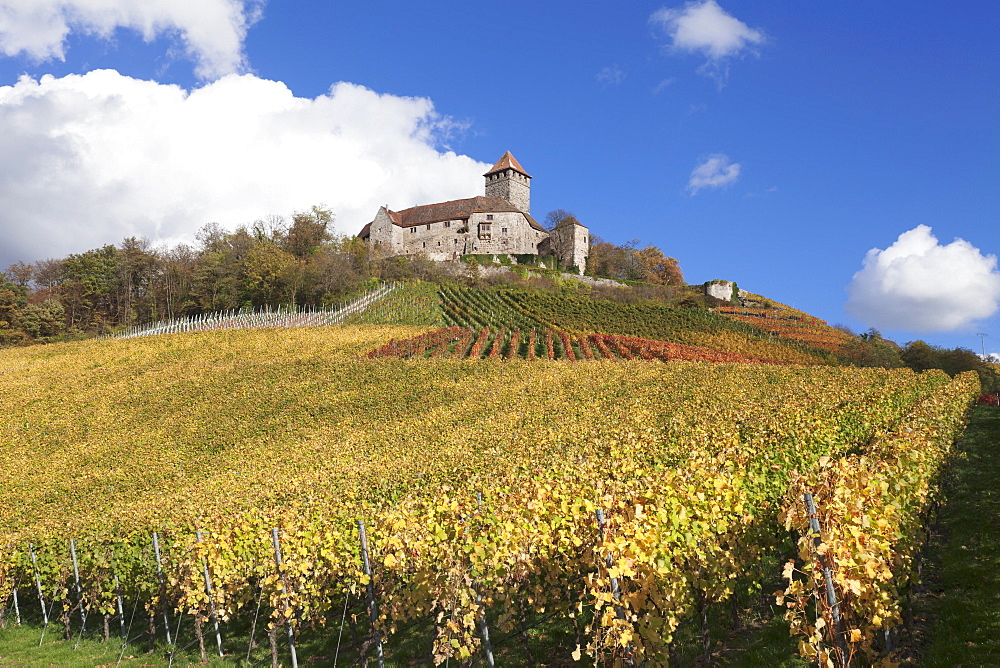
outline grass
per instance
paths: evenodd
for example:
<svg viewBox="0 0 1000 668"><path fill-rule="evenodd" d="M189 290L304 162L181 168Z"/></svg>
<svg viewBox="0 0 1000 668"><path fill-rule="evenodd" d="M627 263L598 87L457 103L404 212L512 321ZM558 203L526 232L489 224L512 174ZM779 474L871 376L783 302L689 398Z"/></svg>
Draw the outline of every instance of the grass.
<svg viewBox="0 0 1000 668"><path fill-rule="evenodd" d="M928 638L919 663L926 666L973 666L1000 665L1000 515L997 508L1000 496L1000 407L977 406L968 429L958 444L959 456L946 482L944 503L939 514L940 528L928 550L930 567L927 580L929 590L927 610L930 617Z"/></svg>
<svg viewBox="0 0 1000 668"><path fill-rule="evenodd" d="M27 668L56 666L65 667L132 666L166 666L170 663L169 648L164 644L158 644L154 653L146 653L145 643L141 641L128 645L123 653L119 639L114 636L107 643L91 637L80 639L65 640L57 627L50 626L44 634L41 625L27 624L20 626L10 624L0 634L0 664L12 668ZM213 666L234 665L216 658L205 664L200 664L197 647L175 654L172 665L180 667L198 665Z"/></svg>

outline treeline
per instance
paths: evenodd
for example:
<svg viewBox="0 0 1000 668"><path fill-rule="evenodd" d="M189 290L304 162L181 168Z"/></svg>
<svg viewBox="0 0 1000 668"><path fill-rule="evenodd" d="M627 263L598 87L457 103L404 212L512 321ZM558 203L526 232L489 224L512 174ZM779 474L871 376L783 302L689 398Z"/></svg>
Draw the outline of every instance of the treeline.
<svg viewBox="0 0 1000 668"><path fill-rule="evenodd" d="M133 325L232 309L252 310L267 307L320 307L338 304L369 288L377 280L395 281L414 278L438 282L456 281L456 271L421 256L380 258L366 243L353 236L334 234L332 212L320 206L288 217L274 216L228 231L215 224L206 225L196 234L196 244L154 247L148 240L129 237L119 243L56 259L16 263L0 274L0 347L85 338ZM639 250L637 241L619 247L595 238L595 262L588 273L663 285L684 283L677 262L651 246ZM520 278L489 277L471 271L460 279L470 286ZM542 287L547 279L528 279Z"/></svg>
<svg viewBox="0 0 1000 668"><path fill-rule="evenodd" d="M931 345L921 340L912 341L903 346L883 337L877 329L871 329L865 333L858 335L844 326L837 327L856 337L853 341L842 349L839 356L846 361L857 366L893 368L907 367L919 372L934 369L940 369L953 376L966 371L975 371L979 374L984 391L1000 391L1000 378L992 365L970 349L960 347L952 349Z"/></svg>
<svg viewBox="0 0 1000 668"><path fill-rule="evenodd" d="M333 213L315 206L311 211L294 214L290 220L276 216L228 232L216 224L208 224L197 233L195 245L180 244L172 247L155 247L146 239L126 238L118 246L108 245L61 259L48 259L32 263L18 262L0 274L0 346L71 339L100 334L125 326L228 309L254 309L266 306L319 306L335 302L356 291L379 270L364 244L355 238L332 234Z"/></svg>

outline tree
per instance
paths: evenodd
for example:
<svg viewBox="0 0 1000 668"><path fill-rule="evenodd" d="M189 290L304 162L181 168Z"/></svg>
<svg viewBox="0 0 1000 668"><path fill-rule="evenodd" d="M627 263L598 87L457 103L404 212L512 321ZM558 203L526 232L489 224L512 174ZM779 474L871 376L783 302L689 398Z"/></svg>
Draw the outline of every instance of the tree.
<svg viewBox="0 0 1000 668"><path fill-rule="evenodd" d="M635 253L643 272L643 281L648 283L677 286L684 285L684 279L680 266L676 259L664 256L661 250L650 245Z"/></svg>
<svg viewBox="0 0 1000 668"><path fill-rule="evenodd" d="M78 254L72 254L63 261L60 300L66 310L67 326L85 329L100 330L114 322L115 315L113 304L114 290L117 277L117 249L111 245Z"/></svg>
<svg viewBox="0 0 1000 668"><path fill-rule="evenodd" d="M299 259L315 254L324 242L328 241L332 238L328 228L332 223L334 218L332 211L314 205L309 213L294 213L291 226L284 237L284 249Z"/></svg>
<svg viewBox="0 0 1000 668"><path fill-rule="evenodd" d="M542 225L546 230L551 232L556 226L566 218L575 217L573 213L564 209L557 209L547 213Z"/></svg>
<svg viewBox="0 0 1000 668"><path fill-rule="evenodd" d="M870 329L868 332L855 337L841 348L839 355L847 361L857 366L868 367L897 368L904 366L900 356L899 346L892 341L884 339L876 329ZM850 329L845 327L838 327L850 334L854 336Z"/></svg>
<svg viewBox="0 0 1000 668"><path fill-rule="evenodd" d="M8 281L20 287L27 287L34 277L35 267L31 264L27 264L21 260L8 267L6 273Z"/></svg>

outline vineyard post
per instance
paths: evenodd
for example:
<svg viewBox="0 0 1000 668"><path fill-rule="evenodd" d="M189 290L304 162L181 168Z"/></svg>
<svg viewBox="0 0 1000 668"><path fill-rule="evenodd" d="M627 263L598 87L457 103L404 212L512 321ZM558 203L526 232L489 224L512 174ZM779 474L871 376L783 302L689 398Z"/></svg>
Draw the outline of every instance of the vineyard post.
<svg viewBox="0 0 1000 668"><path fill-rule="evenodd" d="M600 539L603 544L606 524L606 520L603 509L597 508L596 515L600 530ZM611 577L612 592L614 601L619 602L621 597L619 585L617 577ZM624 609L619 604L616 608L619 619L625 619ZM606 557L606 564L609 569L613 568L613 559L610 553Z"/></svg>
<svg viewBox="0 0 1000 668"><path fill-rule="evenodd" d="M843 626L828 560L821 554L822 571L824 576L826 597L834 623L835 643L842 653L841 658L841 665L846 665L848 655L844 640ZM805 493L803 497L807 507L810 525L810 532L814 540L814 547L818 548L822 544L821 529L812 493Z"/></svg>
<svg viewBox="0 0 1000 668"><path fill-rule="evenodd" d="M278 529L276 527L272 529L272 539L274 550L276 566L282 583L282 592L285 598L286 605L291 605L288 593L287 583L283 571ZM286 622L288 626L288 635L290 646L292 664L292 668L298 668L298 665L294 633L294 629L292 625L290 616L286 616Z"/></svg>
<svg viewBox="0 0 1000 668"><path fill-rule="evenodd" d="M29 552L35 577L39 600L43 616L44 624L43 629L48 626L49 622L48 614L46 609L44 597L35 555L32 544L29 543Z"/></svg>
<svg viewBox="0 0 1000 668"><path fill-rule="evenodd" d="M378 618L377 607L374 594L367 539L365 527L363 520L358 520L361 549L362 562L365 574L368 578L367 589L368 604L373 634L375 640L377 656L379 668L384 668L384 661L383 650L380 633L376 626Z"/></svg>
<svg viewBox="0 0 1000 668"><path fill-rule="evenodd" d="M213 623L217 641L219 656L224 657L218 619L215 606L210 575L207 560L202 559L203 568L206 592L209 601L211 618ZM196 533L196 539L198 543L202 543L202 534L199 529Z"/></svg>
<svg viewBox="0 0 1000 668"><path fill-rule="evenodd" d="M78 563L75 547L75 539L69 539L70 547L74 573L75 585L82 624L81 631L81 636L85 632L86 616L83 599L83 595L80 581Z"/></svg>
<svg viewBox="0 0 1000 668"><path fill-rule="evenodd" d="M161 604L167 641L168 646L173 644L170 632L170 624L168 614L168 607L166 603L166 583L164 574L162 568L161 555L160 551L158 533L153 531L152 535L154 551L157 568L157 574L160 586L161 594Z"/></svg>
<svg viewBox="0 0 1000 668"><path fill-rule="evenodd" d="M123 641L123 648L127 643L127 632L124 617L123 600L121 592L121 586L119 578L114 568L114 551L111 552L112 572L113 579L115 586L116 600Z"/></svg>
<svg viewBox="0 0 1000 668"><path fill-rule="evenodd" d="M483 599L483 595L479 589L478 584L474 582L474 587L477 597L477 604L481 606L481 613L478 622L480 634L483 644L483 650L486 663L489 668L493 668L495 666L493 652L488 629L485 606L482 605ZM476 491L477 506L481 507L483 503L482 491Z"/></svg>
<svg viewBox="0 0 1000 668"><path fill-rule="evenodd" d="M13 605L14 607L16 618L16 623L19 627L21 624L21 618L17 591L15 583L15 587L12 590Z"/></svg>
<svg viewBox="0 0 1000 668"><path fill-rule="evenodd" d="M621 593L617 577L611 577L612 593L614 599L616 603L616 610L618 619L623 621L627 619L623 606L620 605ZM600 542L604 543L606 524L606 519L603 509L597 508L595 513L599 525L600 533ZM626 665L632 666L634 663L631 657L633 647L631 642L627 645ZM614 567L614 562L610 552L606 557L606 564L609 570Z"/></svg>

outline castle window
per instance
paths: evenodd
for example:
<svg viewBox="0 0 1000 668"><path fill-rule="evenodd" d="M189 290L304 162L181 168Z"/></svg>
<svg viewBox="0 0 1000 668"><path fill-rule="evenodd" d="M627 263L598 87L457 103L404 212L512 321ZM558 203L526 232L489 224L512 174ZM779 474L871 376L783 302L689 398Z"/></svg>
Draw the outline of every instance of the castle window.
<svg viewBox="0 0 1000 668"><path fill-rule="evenodd" d="M444 223L444 227L447 228L449 228L451 223L451 221L445 221Z"/></svg>
<svg viewBox="0 0 1000 668"><path fill-rule="evenodd" d="M503 229L502 227L501 233L505 235L508 233L508 228L504 227Z"/></svg>
<svg viewBox="0 0 1000 668"><path fill-rule="evenodd" d="M426 227L427 230L430 230L431 228L431 224L427 224Z"/></svg>
<svg viewBox="0 0 1000 668"><path fill-rule="evenodd" d="M494 218L495 217L491 214L489 214L485 217L488 221L492 221Z"/></svg>
<svg viewBox="0 0 1000 668"><path fill-rule="evenodd" d="M410 230L411 233L415 233L417 232L417 228L415 227L411 227Z"/></svg>

